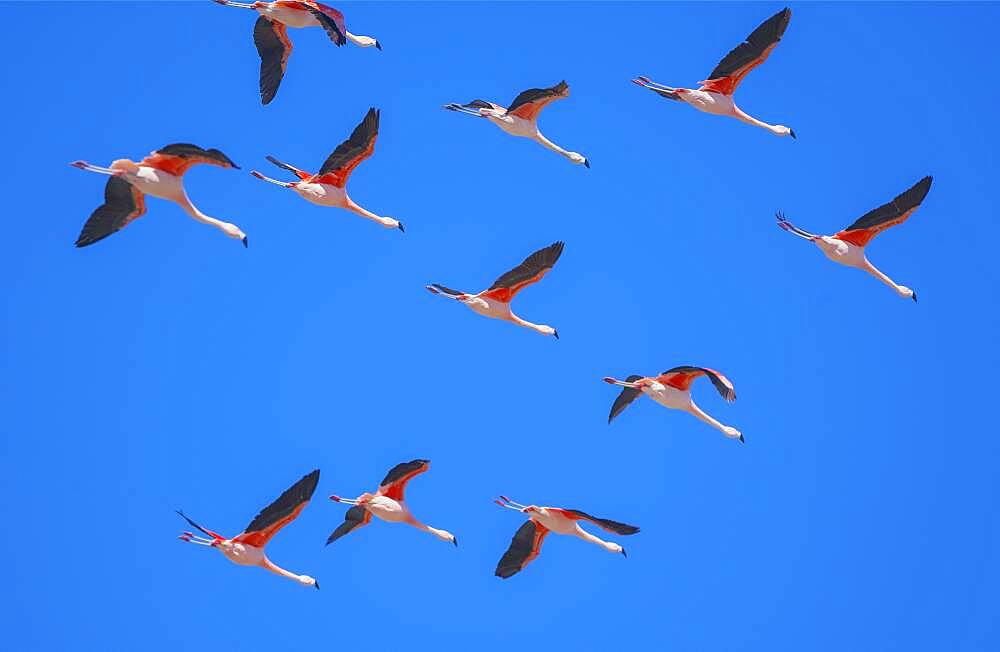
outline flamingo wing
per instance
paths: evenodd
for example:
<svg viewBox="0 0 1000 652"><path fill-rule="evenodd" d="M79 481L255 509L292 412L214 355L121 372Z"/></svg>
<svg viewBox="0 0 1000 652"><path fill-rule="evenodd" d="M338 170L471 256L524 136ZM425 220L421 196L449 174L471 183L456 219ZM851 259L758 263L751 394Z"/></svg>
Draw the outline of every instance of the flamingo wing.
<svg viewBox="0 0 1000 652"><path fill-rule="evenodd" d="M621 535L631 535L639 532L639 527L618 522L613 520L594 517L580 510L570 509L560 510L567 518L575 520L586 520L591 522L609 532Z"/></svg>
<svg viewBox="0 0 1000 652"><path fill-rule="evenodd" d="M736 398L735 390L731 381L719 372L708 368L689 366L678 366L664 372L656 378L658 382L683 390L689 390L692 383L698 376L707 376L719 393L727 402L733 402Z"/></svg>
<svg viewBox="0 0 1000 652"><path fill-rule="evenodd" d="M262 105L267 105L272 101L276 94L283 78L289 58L293 48L291 41L287 34L287 27L282 23L260 16L254 26L253 37L260 59L259 88Z"/></svg>
<svg viewBox="0 0 1000 652"><path fill-rule="evenodd" d="M744 77L752 70L764 62L781 39L790 21L791 10L786 7L762 23L739 45L728 53L713 70L707 80L702 82L700 90L711 91L731 96Z"/></svg>
<svg viewBox="0 0 1000 652"><path fill-rule="evenodd" d="M309 1L299 3L318 21L335 45L342 46L346 44L346 29L343 14L336 9L320 3Z"/></svg>
<svg viewBox="0 0 1000 652"><path fill-rule="evenodd" d="M234 541L257 547L263 547L279 530L299 516L301 512L309 501L318 483L320 471L316 469L302 478L278 497L275 501L261 511Z"/></svg>
<svg viewBox="0 0 1000 652"><path fill-rule="evenodd" d="M412 478L429 470L430 460L417 459L411 461L398 464L390 470L380 484L377 494L386 496L394 500L400 501L404 500L404 493L406 485Z"/></svg>
<svg viewBox="0 0 1000 652"><path fill-rule="evenodd" d="M176 176L182 176L192 166L198 164L208 164L228 168L240 169L233 161L221 151L213 148L207 149L188 143L174 143L161 148L153 152L141 161L140 165L155 168Z"/></svg>
<svg viewBox="0 0 1000 652"><path fill-rule="evenodd" d="M512 539L511 544L498 563L495 572L496 576L505 579L510 577L519 572L538 556L544 539L549 531L545 526L532 520L528 520L517 531Z"/></svg>
<svg viewBox="0 0 1000 652"><path fill-rule="evenodd" d="M551 269L560 257L564 247L564 242L559 241L535 252L525 259L520 265L500 276L484 294L484 295L499 301L509 302L521 289L542 279L547 272Z"/></svg>
<svg viewBox="0 0 1000 652"><path fill-rule="evenodd" d="M346 512L344 522L336 528L334 532L328 537L326 544L328 545L352 531L369 523L371 519L371 513L357 504Z"/></svg>
<svg viewBox="0 0 1000 652"><path fill-rule="evenodd" d="M350 174L359 164L373 153L379 128L380 112L374 108L370 108L366 115L354 130L349 138L338 146L326 160L318 173L313 177L312 182L344 187Z"/></svg>
<svg viewBox="0 0 1000 652"><path fill-rule="evenodd" d="M639 388L624 387L619 395L614 402L608 417L608 424L617 416L637 398L643 393ZM626 378L626 382L632 383L640 380L644 377L637 375L631 375Z"/></svg>
<svg viewBox="0 0 1000 652"><path fill-rule="evenodd" d="M95 243L109 236L123 228L146 212L144 194L137 188L120 177L110 177L105 187L105 202L94 210L83 227L75 243L75 247L84 247Z"/></svg>
<svg viewBox="0 0 1000 652"><path fill-rule="evenodd" d="M534 120L543 108L552 102L569 96L569 86L564 80L551 87L538 89L531 89L521 92L508 107L506 113L515 115L526 120Z"/></svg>
<svg viewBox="0 0 1000 652"><path fill-rule="evenodd" d="M926 176L904 192L896 197L891 201L867 213L845 229L837 233L832 237L863 247L874 237L882 231L905 221L920 205L928 193L932 183L932 176Z"/></svg>

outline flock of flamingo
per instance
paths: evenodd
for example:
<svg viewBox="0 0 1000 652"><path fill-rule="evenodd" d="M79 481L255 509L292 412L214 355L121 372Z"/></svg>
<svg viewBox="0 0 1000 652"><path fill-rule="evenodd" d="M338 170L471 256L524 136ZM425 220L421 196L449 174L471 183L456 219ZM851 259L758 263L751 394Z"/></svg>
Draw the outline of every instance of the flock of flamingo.
<svg viewBox="0 0 1000 652"><path fill-rule="evenodd" d="M194 219L213 226L248 247L248 237L239 226L205 215L191 202L184 188L183 176L191 166L201 163L235 169L240 168L220 150L181 143L166 145L138 162L120 158L106 168L78 160L72 166L109 176L103 204L93 211L76 241L76 247L87 247L117 232L144 214L146 194L175 202ZM348 32L342 12L311 0L280 0L248 3L214 0L218 4L258 12L253 35L260 59L259 92L264 106L275 98L293 48L286 28L322 27L334 44L382 48L377 39ZM781 136L797 137L793 129L755 119L736 106L733 95L745 76L768 58L781 39L792 15L787 7L766 20L724 58L697 88L670 87L640 76L632 82L667 99L685 103L702 112L731 117ZM296 193L313 204L347 209L384 227L404 231L403 222L365 209L347 195L346 184L355 167L373 154L379 127L379 110L371 108L344 143L339 144L314 174L267 156L268 161L296 177L296 181L281 181L252 170L252 176ZM285 570L269 560L264 549L275 533L298 517L317 488L320 472L314 469L261 511L241 533L231 539L205 528L178 512L203 537L187 530L179 538L185 542L216 548L233 563L260 567L318 590L317 579ZM918 299L914 290L896 283L867 260L864 247L880 232L905 221L919 206L930 189L932 179L928 175L889 202L863 215L848 227L829 236L814 235L795 226L779 211L776 224L783 229L814 244L832 261L868 272L904 298ZM623 546L599 538L580 527L583 520L621 537L638 533L639 527L589 515L581 510L524 505L501 495L495 503L527 516L498 563L494 575L508 579L536 558L548 532L576 536L614 553L626 554ZM693 402L690 389L695 380L704 375L728 403L736 399L734 384L720 372L704 367L676 366L656 376L629 375L624 381L607 376L603 381L623 388L610 409L609 423L643 393L664 407L686 411L733 439L744 442L743 433L712 418ZM459 302L481 315L510 322L558 339L556 327L530 322L514 314L510 305L517 292L541 280L559 260L565 243L558 241L531 254L519 265L501 275L488 289L472 294L435 283L425 286L430 292ZM455 534L422 523L414 517L404 497L408 481L429 469L430 460L416 459L391 468L374 493L365 492L354 499L331 495L330 500L350 505L341 524L328 536L327 545L371 522L373 515L386 522L407 524L457 546ZM569 85L564 80L552 87L529 89L519 94L507 108L482 99L444 105L447 110L489 120L510 135L529 138L575 163L591 167L585 155L564 149L543 136L536 121L549 103L569 97Z"/></svg>

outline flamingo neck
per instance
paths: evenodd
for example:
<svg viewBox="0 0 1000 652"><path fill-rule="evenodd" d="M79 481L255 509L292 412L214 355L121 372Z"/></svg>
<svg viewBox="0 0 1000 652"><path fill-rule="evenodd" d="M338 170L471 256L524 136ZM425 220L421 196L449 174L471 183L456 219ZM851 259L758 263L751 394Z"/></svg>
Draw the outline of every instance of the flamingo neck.
<svg viewBox="0 0 1000 652"><path fill-rule="evenodd" d="M383 226L387 224L387 219L377 215L355 203L355 202L348 197L346 197L346 208L359 215L373 221L377 222Z"/></svg>
<svg viewBox="0 0 1000 652"><path fill-rule="evenodd" d="M865 257L863 265L864 265L863 269L876 278L893 289L900 294L904 294L902 287L896 283L886 275L879 270L866 259Z"/></svg>
<svg viewBox="0 0 1000 652"><path fill-rule="evenodd" d="M226 223L202 213L190 200L184 192L175 202L191 217L200 222L214 226L219 229L225 231L225 227Z"/></svg>
<svg viewBox="0 0 1000 652"><path fill-rule="evenodd" d="M686 410L699 419L724 433L726 433L725 426L702 410L701 410L692 400Z"/></svg>
<svg viewBox="0 0 1000 652"><path fill-rule="evenodd" d="M546 138L541 132L536 130L534 140L549 149L567 158L571 158L571 153L568 151L560 147Z"/></svg>
<svg viewBox="0 0 1000 652"><path fill-rule="evenodd" d="M745 113L734 104L732 116L748 124L765 129L776 135L785 135L778 127L759 120Z"/></svg>
<svg viewBox="0 0 1000 652"><path fill-rule="evenodd" d="M265 556L261 561L260 566L278 575L298 582L302 581L301 576L286 570L278 566L272 562Z"/></svg>
<svg viewBox="0 0 1000 652"><path fill-rule="evenodd" d="M618 549L616 545L603 540L596 536L578 527L576 533L579 538L602 547L609 552L617 553Z"/></svg>
<svg viewBox="0 0 1000 652"><path fill-rule="evenodd" d="M543 326L524 320L511 312L509 316L510 320L518 325L531 329L543 334L548 335L548 334Z"/></svg>

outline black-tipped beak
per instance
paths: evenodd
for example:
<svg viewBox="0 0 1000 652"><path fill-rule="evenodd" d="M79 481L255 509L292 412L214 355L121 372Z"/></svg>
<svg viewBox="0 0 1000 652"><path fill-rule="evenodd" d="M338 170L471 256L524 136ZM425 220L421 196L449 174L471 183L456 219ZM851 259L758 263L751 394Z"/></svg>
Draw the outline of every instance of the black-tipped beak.
<svg viewBox="0 0 1000 652"><path fill-rule="evenodd" d="M314 587L318 590L320 589L320 585L319 585L318 581L314 581Z"/></svg>
<svg viewBox="0 0 1000 652"><path fill-rule="evenodd" d="M628 556L625 549L623 547L621 550L621 554L627 558Z"/></svg>
<svg viewBox="0 0 1000 652"><path fill-rule="evenodd" d="M242 243L245 248L248 248L248 237L246 236L244 236L241 240Z"/></svg>
<svg viewBox="0 0 1000 652"><path fill-rule="evenodd" d="M911 295L912 300L915 302L917 302L917 296L915 292Z"/></svg>
<svg viewBox="0 0 1000 652"><path fill-rule="evenodd" d="M456 546L454 547L458 547L457 537L454 537L453 535L453 544Z"/></svg>
<svg viewBox="0 0 1000 652"><path fill-rule="evenodd" d="M382 47L379 41L377 40L376 39L375 45L376 49L380 51L382 50Z"/></svg>
<svg viewBox="0 0 1000 652"><path fill-rule="evenodd" d="M584 162L585 167L589 169L590 169L591 166L589 162L589 159L585 159Z"/></svg>
<svg viewBox="0 0 1000 652"><path fill-rule="evenodd" d="M740 443L745 443L745 439L743 435L744 434L740 434L739 439Z"/></svg>
<svg viewBox="0 0 1000 652"><path fill-rule="evenodd" d="M557 330L554 329L553 335L557 340L559 339L559 335Z"/></svg>
<svg viewBox="0 0 1000 652"><path fill-rule="evenodd" d="M795 130L790 129L789 131L789 135L794 139L797 139L797 137L794 131Z"/></svg>
<svg viewBox="0 0 1000 652"><path fill-rule="evenodd" d="M401 222L399 222L397 227L400 231L405 233L405 229L403 223Z"/></svg>

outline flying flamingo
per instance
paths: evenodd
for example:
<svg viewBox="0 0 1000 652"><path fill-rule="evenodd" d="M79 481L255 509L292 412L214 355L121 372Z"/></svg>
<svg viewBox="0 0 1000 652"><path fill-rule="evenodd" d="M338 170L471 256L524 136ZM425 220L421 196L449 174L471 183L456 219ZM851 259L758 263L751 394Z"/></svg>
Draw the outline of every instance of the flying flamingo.
<svg viewBox="0 0 1000 652"><path fill-rule="evenodd" d="M331 500L353 506L345 513L345 521L328 537L327 546L353 530L370 522L372 514L385 521L393 523L405 523L423 531L428 532L442 540L450 542L457 546L457 538L449 532L426 525L416 520L413 516L404 500L404 494L407 483L414 477L429 470L430 460L417 459L395 465L386 475L375 494L365 492L356 499L349 499L334 495L329 496Z"/></svg>
<svg viewBox="0 0 1000 652"><path fill-rule="evenodd" d="M917 301L916 293L906 286L898 285L869 262L865 254L865 248L871 239L887 228L900 224L905 221L920 205L929 191L932 181L932 176L926 176L909 189L889 202L867 213L845 229L831 236L818 236L799 229L789 222L780 211L775 215L781 228L816 244L827 258L837 263L866 271L893 289L902 297Z"/></svg>
<svg viewBox="0 0 1000 652"><path fill-rule="evenodd" d="M500 506L527 514L529 518L516 532L509 547L500 560L495 571L495 575L504 579L509 578L523 569L538 556L544 539L549 532L566 535L574 535L586 541L599 545L609 552L622 554L627 557L625 550L620 544L604 541L581 528L577 521L586 520L609 532L620 535L632 535L639 532L639 528L611 520L594 517L580 510L550 507L526 506L515 502L501 495L499 500L494 501Z"/></svg>
<svg viewBox="0 0 1000 652"><path fill-rule="evenodd" d="M766 60L783 35L790 21L791 11L787 7L760 25L739 45L725 56L698 89L675 88L656 83L645 77L640 77L633 82L656 93L665 98L684 102L703 112L732 117L752 125L766 129L775 135L796 137L794 130L782 125L771 125L750 116L736 106L732 97L739 84L748 73Z"/></svg>
<svg viewBox="0 0 1000 652"><path fill-rule="evenodd" d="M221 5L254 10L261 14L255 23L253 36L261 60L259 86L262 104L267 105L273 100L281 83L292 48L292 43L287 34L287 27L299 28L321 26L336 46L343 46L348 40L361 47L375 47L381 51L381 44L370 36L357 36L347 31L342 13L332 7L310 0L278 0L271 2L240 3L227 0L213 0Z"/></svg>
<svg viewBox="0 0 1000 652"><path fill-rule="evenodd" d="M217 548L227 558L236 564L248 566L258 566L307 586L321 587L315 579L306 575L299 575L283 569L271 562L265 554L264 548L273 536L283 527L297 518L310 499L318 483L320 471L317 469L303 477L255 517L242 533L232 539L228 539L197 524L181 511L177 511L190 525L212 538L199 537L190 532L185 532L178 537L185 542Z"/></svg>
<svg viewBox="0 0 1000 652"><path fill-rule="evenodd" d="M530 89L520 93L506 109L496 104L478 99L466 104L450 103L444 106L445 109L488 119L507 133L514 136L531 138L545 147L567 158L574 163L590 167L588 159L578 153L565 150L547 139L540 131L537 125L537 118L543 108L552 102L569 96L569 86L564 80L554 86L542 89Z"/></svg>
<svg viewBox="0 0 1000 652"><path fill-rule="evenodd" d="M379 111L372 107L348 139L339 145L326 160L317 174L311 174L268 156L266 160L296 175L299 181L289 183L270 178L255 170L251 172L254 177L294 191L308 201L319 206L345 208L386 227L405 231L402 223L390 217L378 216L355 203L347 194L345 186L350 175L359 164L372 155L379 128Z"/></svg>
<svg viewBox="0 0 1000 652"><path fill-rule="evenodd" d="M563 251L564 243L559 241L532 254L518 266L499 277L489 289L475 294L470 294L451 289L439 284L433 284L425 286L429 291L461 302L476 312L487 317L509 321L534 330L544 335L550 335L559 338L558 332L552 326L535 324L522 319L512 312L510 304L515 295L523 288L540 280L554 265Z"/></svg>
<svg viewBox="0 0 1000 652"><path fill-rule="evenodd" d="M246 248L248 244L247 236L234 224L221 221L204 214L193 205L183 188L183 176L191 166L201 163L239 169L227 156L217 149L203 149L195 145L179 143L169 145L153 152L137 163L127 159L115 160L108 169L82 161L71 162L73 167L110 176L105 188L105 203L96 209L85 224L75 244L79 247L88 246L117 232L145 213L145 194L173 201L194 219L218 228L230 237L241 240Z"/></svg>
<svg viewBox="0 0 1000 652"><path fill-rule="evenodd" d="M684 410L721 431L729 438L738 439L741 443L745 441L741 432L732 427L723 425L700 409L692 400L690 389L692 383L698 376L706 376L712 383L723 398L728 402L735 401L736 397L734 387L730 380L718 372L707 368L688 366L679 366L668 370L655 377L645 377L631 374L624 382L607 376L603 380L607 383L624 387L614 403L608 418L608 424L642 393L644 393L663 406L668 408Z"/></svg>

